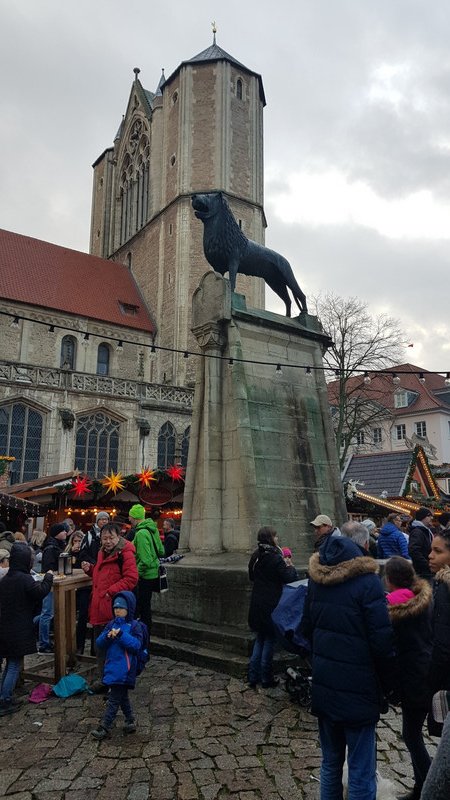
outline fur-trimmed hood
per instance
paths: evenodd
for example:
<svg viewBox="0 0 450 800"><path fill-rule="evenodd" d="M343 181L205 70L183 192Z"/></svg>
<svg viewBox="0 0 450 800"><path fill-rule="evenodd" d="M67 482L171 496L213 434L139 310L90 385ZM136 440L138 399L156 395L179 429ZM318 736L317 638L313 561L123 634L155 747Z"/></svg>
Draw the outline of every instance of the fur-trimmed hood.
<svg viewBox="0 0 450 800"><path fill-rule="evenodd" d="M364 555L365 551L348 538L344 537L327 537L327 540L318 553L312 555L309 562L309 576L316 583L329 586L343 583L353 578L364 575L378 573L378 564L373 558Z"/></svg>
<svg viewBox="0 0 450 800"><path fill-rule="evenodd" d="M450 566L446 566L438 571L435 576L435 580L446 584L448 589L450 590Z"/></svg>
<svg viewBox="0 0 450 800"><path fill-rule="evenodd" d="M429 607L432 602L432 590L430 584L426 581L422 579L419 579L412 585L411 590L414 594L412 598L403 603L388 605L388 610L391 621L394 624L398 622L403 621L408 618L420 615Z"/></svg>

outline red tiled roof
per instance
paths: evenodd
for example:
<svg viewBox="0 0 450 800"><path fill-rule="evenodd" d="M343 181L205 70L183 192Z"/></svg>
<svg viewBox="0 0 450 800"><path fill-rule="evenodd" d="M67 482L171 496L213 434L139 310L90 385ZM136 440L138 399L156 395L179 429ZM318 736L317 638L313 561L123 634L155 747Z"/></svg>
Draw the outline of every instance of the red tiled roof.
<svg viewBox="0 0 450 800"><path fill-rule="evenodd" d="M154 324L130 270L122 264L4 230L0 230L0 296L4 299L61 311L80 317L86 317L151 333L155 332ZM125 314L121 309L121 304L138 308L135 314Z"/></svg>
<svg viewBox="0 0 450 800"><path fill-rule="evenodd" d="M348 391L363 396L389 410L393 415L402 416L408 413L442 409L450 412L450 405L433 393L437 391L449 391L443 376L428 372L426 369L407 363L389 368L389 373L397 372L400 382L394 385L391 374L385 375L370 372L371 383L366 386L361 375L350 378L347 383ZM416 393L417 397L409 406L401 408L394 408L394 393L400 389L404 389ZM332 381L327 384L328 396L330 404L336 403L339 381ZM421 383L419 376L420 372L424 375L425 383Z"/></svg>

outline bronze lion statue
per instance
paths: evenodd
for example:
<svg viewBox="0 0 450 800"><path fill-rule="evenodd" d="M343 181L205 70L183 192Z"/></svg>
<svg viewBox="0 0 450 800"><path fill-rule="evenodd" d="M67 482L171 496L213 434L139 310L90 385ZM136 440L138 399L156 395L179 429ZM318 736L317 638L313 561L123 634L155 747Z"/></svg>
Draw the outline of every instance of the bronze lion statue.
<svg viewBox="0 0 450 800"><path fill-rule="evenodd" d="M235 291L237 273L263 278L266 283L286 304L286 316L291 317L291 298L287 291L289 288L301 312L307 313L306 297L298 285L289 262L281 255L247 238L237 223L222 192L192 195L192 204L196 217L204 223L203 244L205 257L214 270L222 275L228 272L232 291Z"/></svg>

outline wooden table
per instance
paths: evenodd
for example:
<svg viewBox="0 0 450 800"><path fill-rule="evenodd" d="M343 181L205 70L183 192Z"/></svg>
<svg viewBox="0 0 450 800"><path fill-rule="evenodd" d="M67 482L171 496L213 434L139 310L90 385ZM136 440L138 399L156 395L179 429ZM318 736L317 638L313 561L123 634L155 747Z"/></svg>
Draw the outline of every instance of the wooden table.
<svg viewBox="0 0 450 800"><path fill-rule="evenodd" d="M68 668L74 667L78 661L94 664L96 659L89 656L77 656L76 651L76 589L91 586L91 578L80 569L74 569L72 575L54 579L52 590L54 595L54 678L56 682L67 673ZM48 676L39 673L39 668L46 672L53 663L53 659L44 662L35 670L25 670L24 676L40 680L48 680Z"/></svg>

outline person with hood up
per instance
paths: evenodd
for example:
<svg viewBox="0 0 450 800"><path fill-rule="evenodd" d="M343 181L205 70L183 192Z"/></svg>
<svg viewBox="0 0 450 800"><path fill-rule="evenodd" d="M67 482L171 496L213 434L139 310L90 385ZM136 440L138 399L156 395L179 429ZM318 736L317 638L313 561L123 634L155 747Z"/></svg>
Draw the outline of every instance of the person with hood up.
<svg viewBox="0 0 450 800"><path fill-rule="evenodd" d="M130 508L129 515L130 523L136 528L133 542L136 552L136 561L139 577L137 593L137 615L147 627L150 634L152 617L151 612L152 592L159 592L159 558L164 557L164 546L161 540L156 523L150 518L145 519L145 508L139 504L135 504Z"/></svg>
<svg viewBox="0 0 450 800"><path fill-rule="evenodd" d="M9 567L10 551L4 549L0 549L0 581L8 573Z"/></svg>
<svg viewBox="0 0 450 800"><path fill-rule="evenodd" d="M0 522L0 548L10 551L15 541L14 532L6 530L6 526Z"/></svg>
<svg viewBox="0 0 450 800"><path fill-rule="evenodd" d="M409 560L408 545L406 538L400 529L402 520L400 512L395 512L388 515L387 521L380 530L377 542L377 557L380 559L387 559L393 556L399 555Z"/></svg>
<svg viewBox="0 0 450 800"><path fill-rule="evenodd" d="M418 576L426 579L431 582L433 575L429 567L428 558L430 554L433 537L433 532L430 527L432 523L433 515L429 509L422 507L415 513L415 519L411 524L409 532L409 554L416 572Z"/></svg>
<svg viewBox="0 0 450 800"><path fill-rule="evenodd" d="M137 664L137 656L142 644L142 638L138 634L137 628L132 626L136 605L136 600L133 592L125 591L116 594L112 602L113 618L106 626L96 641L97 648L107 651L105 655L103 675L103 684L109 687L109 692L104 713L98 728L91 732L92 736L99 740L109 737L111 728L120 708L125 718L124 733L133 733L137 730L134 717L128 694L129 689L134 689L136 680Z"/></svg>
<svg viewBox="0 0 450 800"><path fill-rule="evenodd" d="M375 560L367 554L369 535L367 528L359 523L346 523L342 528L342 537L327 537L319 552L312 555L309 562L309 580L301 631L312 643L312 713L318 717L322 756L320 790L321 800L332 800L342 796L342 775L346 748L348 752L349 797L364 800L376 800L376 725L385 706L383 682L392 675L394 649L393 631L389 620L383 587L377 574L378 566ZM351 540L345 535L346 525L351 527Z"/></svg>
<svg viewBox="0 0 450 800"><path fill-rule="evenodd" d="M400 800L419 800L424 782L431 764L431 760L423 739L423 727L431 702L431 692L427 683L432 651L432 590L429 582L418 578L410 561L398 556L389 559L385 566L385 582L388 589L387 599L389 616L394 630L398 663L401 682L399 687L402 713L402 736L410 754L414 773L415 784L411 792L403 796Z"/></svg>
<svg viewBox="0 0 450 800"><path fill-rule="evenodd" d="M0 717L16 712L19 704L14 701L13 694L20 670L21 659L26 655L36 653L36 643L33 620L34 605L50 593L54 577L50 571L46 573L41 582L35 582L30 573L33 555L31 549L27 544L15 543L11 549L8 574L0 581L0 660L5 658L6 662L1 679L0 690Z"/></svg>
<svg viewBox="0 0 450 800"><path fill-rule="evenodd" d="M248 565L249 580L253 583L248 620L249 626L256 635L248 667L248 681L250 688L255 689L258 683L262 683L263 688L270 688L276 686L279 680L273 677L273 657L275 642L275 631L272 621L271 616L281 597L283 585L297 580L297 572L295 567L286 565L281 549L278 545L278 535L274 528L266 526L258 530L257 539L258 547L252 555Z"/></svg>

